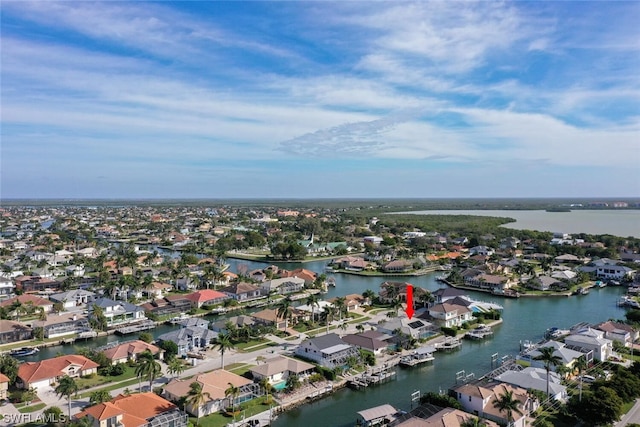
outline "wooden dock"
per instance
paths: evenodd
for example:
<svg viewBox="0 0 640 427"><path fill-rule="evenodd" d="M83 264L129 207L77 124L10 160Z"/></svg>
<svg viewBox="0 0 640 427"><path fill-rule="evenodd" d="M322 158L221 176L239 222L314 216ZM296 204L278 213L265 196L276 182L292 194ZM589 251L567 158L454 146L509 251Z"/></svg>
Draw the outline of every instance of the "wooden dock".
<svg viewBox="0 0 640 427"><path fill-rule="evenodd" d="M154 329L156 326L155 322L150 321L115 329L115 333L119 335L125 335L143 331Z"/></svg>
<svg viewBox="0 0 640 427"><path fill-rule="evenodd" d="M358 389L364 388L370 385L374 385L393 378L396 376L396 371L392 368L396 365L388 366L388 365L377 368L373 368L352 378L348 381L348 385L353 388Z"/></svg>

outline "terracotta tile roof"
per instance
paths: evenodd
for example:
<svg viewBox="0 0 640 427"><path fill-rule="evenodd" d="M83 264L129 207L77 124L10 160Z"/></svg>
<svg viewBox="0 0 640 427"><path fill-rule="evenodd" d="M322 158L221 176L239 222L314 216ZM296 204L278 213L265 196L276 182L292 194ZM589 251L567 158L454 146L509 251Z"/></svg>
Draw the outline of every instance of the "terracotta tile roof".
<svg viewBox="0 0 640 427"><path fill-rule="evenodd" d="M127 342L103 351L106 357L110 360L115 360L126 359L130 357L130 355L136 355L145 351L148 350L155 355L160 351L159 347L140 340L134 340L136 341Z"/></svg>
<svg viewBox="0 0 640 427"><path fill-rule="evenodd" d="M11 306L16 300L23 304L28 304L30 303L37 306L42 306L53 305L53 302L47 299L41 298L35 295L29 294L23 294L6 300L1 303L0 302L0 306L5 307Z"/></svg>
<svg viewBox="0 0 640 427"><path fill-rule="evenodd" d="M2 383L9 382L10 380L7 376L1 373L0 374L0 383Z"/></svg>
<svg viewBox="0 0 640 427"><path fill-rule="evenodd" d="M88 369L97 368L98 364L83 356L79 355L64 355L55 358L47 359L37 362L26 362L19 365L18 376L24 384L28 384L39 381L66 375L63 370L72 365L80 366L79 371L81 372Z"/></svg>
<svg viewBox="0 0 640 427"><path fill-rule="evenodd" d="M148 425L148 419L155 417L165 412L177 409L176 405L157 395L151 392L128 395L119 395L110 401L87 408L75 416L81 418L90 414L95 419L101 421L122 414L122 425L125 427L139 427Z"/></svg>
<svg viewBox="0 0 640 427"><path fill-rule="evenodd" d="M236 387L241 387L252 383L252 381L238 375L222 369L218 369L208 373L198 375L195 379L195 382L199 382L202 386L203 391L209 393L211 400L218 400L226 398L225 392L229 387L229 382ZM176 396L185 396L189 391L190 385L194 380L173 380L165 387L165 391Z"/></svg>
<svg viewBox="0 0 640 427"><path fill-rule="evenodd" d="M193 293L188 295L186 298L194 302L204 302L217 299L228 299L227 295L221 292L214 290L209 289L205 289Z"/></svg>

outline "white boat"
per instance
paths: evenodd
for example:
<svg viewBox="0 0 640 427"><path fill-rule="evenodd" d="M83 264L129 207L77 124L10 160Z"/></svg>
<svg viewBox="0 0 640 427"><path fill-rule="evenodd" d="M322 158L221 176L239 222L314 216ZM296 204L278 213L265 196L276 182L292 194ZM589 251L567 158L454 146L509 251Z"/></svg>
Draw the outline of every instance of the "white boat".
<svg viewBox="0 0 640 427"><path fill-rule="evenodd" d="M8 354L13 357L23 357L33 355L38 352L39 352L39 349L34 347L35 348L27 347L21 347L23 348L13 350Z"/></svg>
<svg viewBox="0 0 640 427"><path fill-rule="evenodd" d="M190 316L185 313L180 313L180 315L170 319L170 323L176 323L190 318Z"/></svg>

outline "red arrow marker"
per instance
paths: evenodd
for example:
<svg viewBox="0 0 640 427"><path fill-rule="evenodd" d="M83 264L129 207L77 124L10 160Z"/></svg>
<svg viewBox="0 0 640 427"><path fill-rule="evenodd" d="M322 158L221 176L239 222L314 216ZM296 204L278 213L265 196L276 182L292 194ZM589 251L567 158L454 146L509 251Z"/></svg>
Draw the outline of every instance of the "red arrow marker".
<svg viewBox="0 0 640 427"><path fill-rule="evenodd" d="M406 301L407 305L406 306L405 311L409 319L411 319L414 313L413 302L413 286L411 285L407 285L406 290Z"/></svg>

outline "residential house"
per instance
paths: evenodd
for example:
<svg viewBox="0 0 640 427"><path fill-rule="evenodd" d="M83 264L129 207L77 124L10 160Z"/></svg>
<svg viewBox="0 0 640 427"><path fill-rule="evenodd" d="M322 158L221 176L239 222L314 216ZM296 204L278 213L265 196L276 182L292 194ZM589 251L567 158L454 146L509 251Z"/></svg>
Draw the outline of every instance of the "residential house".
<svg viewBox="0 0 640 427"><path fill-rule="evenodd" d="M190 389L190 385L194 382L199 382L206 397L206 402L198 407L188 404L185 405L185 410L196 417L209 415L224 409L232 405L231 397L227 396L225 392L229 387L230 384L239 389L239 394L235 400L236 404L252 399L260 393L260 389L259 385L248 379L222 369L218 369L210 372L198 375L194 378L187 380L173 379L164 387L163 394L167 399L177 402L183 397L188 395Z"/></svg>
<svg viewBox="0 0 640 427"><path fill-rule="evenodd" d="M401 273L413 270L413 264L406 260L393 260L382 265L381 269L385 272L394 273Z"/></svg>
<svg viewBox="0 0 640 427"><path fill-rule="evenodd" d="M349 294L344 296L345 300L345 304L347 312L356 311L364 305L366 305L366 299L362 295L358 294ZM332 298L327 301L331 304L334 305L337 298Z"/></svg>
<svg viewBox="0 0 640 427"><path fill-rule="evenodd" d="M191 302L186 295L177 294L179 295L169 295L163 298L157 299L151 302L143 304L140 306L144 311L148 311L159 316L163 316L171 314L175 314L187 312L191 309Z"/></svg>
<svg viewBox="0 0 640 427"><path fill-rule="evenodd" d="M83 306L92 302L95 298L95 293L87 290L80 289L77 289L55 294L49 296L49 299L55 303L61 303L64 309L70 309L79 306Z"/></svg>
<svg viewBox="0 0 640 427"><path fill-rule="evenodd" d="M384 281L380 286L379 297L383 302L390 302L398 298L401 302L406 302L406 298L407 294L406 290L409 285L413 288L413 301L416 306L423 299L423 295L429 295L428 291L422 288L413 285L407 282Z"/></svg>
<svg viewBox="0 0 640 427"><path fill-rule="evenodd" d="M210 306L222 303L230 297L226 294L215 290L207 289L203 289L190 294L186 297L191 303L192 307L196 308L200 308L204 306Z"/></svg>
<svg viewBox="0 0 640 427"><path fill-rule="evenodd" d="M494 254L495 250L489 247L482 245L478 245L480 246L475 246L471 248L469 248L469 256L477 255L490 256Z"/></svg>
<svg viewBox="0 0 640 427"><path fill-rule="evenodd" d="M16 289L24 293L35 293L44 291L49 290L55 290L59 289L60 282L51 278L46 277L34 276L20 276L15 278Z"/></svg>
<svg viewBox="0 0 640 427"><path fill-rule="evenodd" d="M238 315L240 316L235 316L221 320L212 324L211 329L219 333L229 333L229 327L233 328L252 327L258 323L254 317L246 315Z"/></svg>
<svg viewBox="0 0 640 427"><path fill-rule="evenodd" d="M97 307L101 309L102 313L106 318L108 327L114 327L142 321L146 319L144 308L135 305L125 301L115 301L105 297L101 297L93 302L89 307L89 317L90 319L94 317L95 309Z"/></svg>
<svg viewBox="0 0 640 427"><path fill-rule="evenodd" d="M596 270L596 277L601 279L608 280L617 280L632 279L636 272L636 270L630 268L625 266L617 265L605 265L603 266L598 266Z"/></svg>
<svg viewBox="0 0 640 427"><path fill-rule="evenodd" d="M606 321L595 326L595 329L602 331L605 333L604 337L608 339L622 343L624 346L629 347L637 340L639 335L637 330L630 325L618 322L610 321Z"/></svg>
<svg viewBox="0 0 640 427"><path fill-rule="evenodd" d="M528 367L522 370L507 370L495 377L495 380L516 386L528 390L536 390L546 394L547 390L547 374L546 369L542 368ZM566 386L562 385L562 378L556 372L549 372L549 392L552 399L562 402L566 401L568 397Z"/></svg>
<svg viewBox="0 0 640 427"><path fill-rule="evenodd" d="M210 346L212 340L218 336L218 333L208 329L199 327L182 327L180 329L163 334L157 337L156 341L160 342L167 341L172 341L176 343L178 347L178 357L186 357L191 352L195 352L206 349Z"/></svg>
<svg viewBox="0 0 640 427"><path fill-rule="evenodd" d="M295 350L295 354L301 357L315 362L322 366L331 369L346 366L347 360L351 357L359 357L359 353L355 347L345 342L335 333L331 333L324 335L318 336L304 340Z"/></svg>
<svg viewBox="0 0 640 427"><path fill-rule="evenodd" d="M43 389L58 382L60 378L67 376L75 378L92 374L97 373L98 364L83 356L79 355L65 355L36 362L25 362L19 365L17 377L17 386L24 389L28 389L33 388L37 390Z"/></svg>
<svg viewBox="0 0 640 427"><path fill-rule="evenodd" d="M300 278L305 281L305 285L309 286L313 284L317 278L317 274L310 270L301 268L290 271L284 270L280 270L280 278Z"/></svg>
<svg viewBox="0 0 640 427"><path fill-rule="evenodd" d="M533 278L527 282L527 286L533 289L544 291L555 289L562 289L567 287L563 282L555 278L548 276L539 276Z"/></svg>
<svg viewBox="0 0 640 427"><path fill-rule="evenodd" d="M609 356L611 356L613 351L613 341L604 337L604 332L599 330L588 328L587 330L565 337L564 341L566 345L582 348L593 352L594 359L601 361L607 361Z"/></svg>
<svg viewBox="0 0 640 427"><path fill-rule="evenodd" d="M47 315L45 320L36 320L32 322L32 327L43 327L44 338L51 338L91 331L91 328L88 320L87 315L77 312L60 312L62 313L51 314Z"/></svg>
<svg viewBox="0 0 640 427"><path fill-rule="evenodd" d="M4 307L8 309L15 303L19 302L22 306L27 307L31 307L34 309L40 309L46 313L51 312L53 308L53 302L47 299L39 297L35 295L29 294L22 294L5 300L0 303L0 307Z"/></svg>
<svg viewBox="0 0 640 427"><path fill-rule="evenodd" d="M185 427L189 424L187 415L174 404L152 392L125 395L121 394L110 401L87 407L75 415L76 419L88 418L91 422L91 427Z"/></svg>
<svg viewBox="0 0 640 427"><path fill-rule="evenodd" d="M504 291L508 289L513 285L517 283L507 276L494 275L482 273L473 277L467 277L463 276L465 281L465 284L469 286L477 287L481 289L486 289L498 292Z"/></svg>
<svg viewBox="0 0 640 427"><path fill-rule="evenodd" d="M11 279L6 277L0 276L0 300L12 297L15 293L15 287L12 280Z"/></svg>
<svg viewBox="0 0 640 427"><path fill-rule="evenodd" d="M261 297L260 288L250 283L241 282L239 283L232 284L220 290L238 302L247 301Z"/></svg>
<svg viewBox="0 0 640 427"><path fill-rule="evenodd" d="M474 422L478 417L461 410L450 408L444 408L426 403L418 406L407 413L396 414L396 420L391 422L389 425L395 427L464 427L470 422ZM478 425L482 425L486 427L500 427L496 422L485 419L480 419Z"/></svg>
<svg viewBox="0 0 640 427"><path fill-rule="evenodd" d="M494 421L500 424L508 424L505 413L501 411L493 405L499 398L507 392L511 392L513 396L518 402L518 408L520 412L514 411L512 414L513 420L510 425L513 427L525 427L527 416L538 408L538 403L529 394L526 389L499 382L493 382L486 384L477 382L464 384L453 388L450 393L462 406L464 410L475 415Z"/></svg>
<svg viewBox="0 0 640 427"><path fill-rule="evenodd" d="M428 308L428 312L438 325L450 328L460 326L464 323L473 320L473 311L464 305L454 304L448 302L436 304Z"/></svg>
<svg viewBox="0 0 640 427"><path fill-rule="evenodd" d="M342 337L343 341L359 349L365 350L370 352L377 356L381 355L385 350L390 348L390 344L385 340L390 338L390 336L377 331L368 331L358 334L348 334Z"/></svg>
<svg viewBox="0 0 640 427"><path fill-rule="evenodd" d="M129 361L135 361L139 354L148 351L154 355L161 354L161 349L155 345L138 340L131 341L120 343L103 349L102 351L106 357L111 363L113 365L120 363L126 363Z"/></svg>
<svg viewBox="0 0 640 427"><path fill-rule="evenodd" d="M306 362L299 360L283 356L278 356L265 360L265 362L250 369L253 378L257 382L265 378L273 386L279 387L285 384L287 379L292 375L296 375L301 380L303 380L315 372L315 366Z"/></svg>
<svg viewBox="0 0 640 427"><path fill-rule="evenodd" d="M554 347L554 356L558 356L561 365L571 369L576 359L583 357L590 363L593 359L593 352L585 349L570 347L564 343L552 340L551 341L547 341L535 347L527 349L516 356L516 358L522 365L540 368L544 368L544 362L535 359L541 355L539 348L548 347ZM551 370L555 371L555 367L552 365Z"/></svg>
<svg viewBox="0 0 640 427"><path fill-rule="evenodd" d="M255 320L256 323L261 324L267 326L273 326L277 329L284 329L287 323L285 320L277 315L277 311L274 309L265 309L254 313L250 316Z"/></svg>
<svg viewBox="0 0 640 427"><path fill-rule="evenodd" d="M332 261L330 265L337 269L341 269L355 271L361 271L366 269L369 267L369 263L361 257L351 256L340 258Z"/></svg>
<svg viewBox="0 0 640 427"><path fill-rule="evenodd" d="M158 282L157 281L152 282L150 287L144 290L143 293L149 297L155 299L159 299L164 297L173 287L173 286L167 283Z"/></svg>
<svg viewBox="0 0 640 427"><path fill-rule="evenodd" d="M293 293L301 291L305 285L305 279L298 277L283 277L285 278L274 279L264 282L260 284L260 288L263 295L276 294L284 295Z"/></svg>
<svg viewBox="0 0 640 427"><path fill-rule="evenodd" d="M14 343L20 341L29 340L33 337L32 328L26 326L22 323L10 320L0 319L0 344Z"/></svg>
<svg viewBox="0 0 640 427"><path fill-rule="evenodd" d="M379 332L390 335L394 335L397 331L416 339L423 339L433 335L434 333L434 325L426 320L415 317L411 319L405 316L403 317L398 317L387 320L377 325L375 329Z"/></svg>

